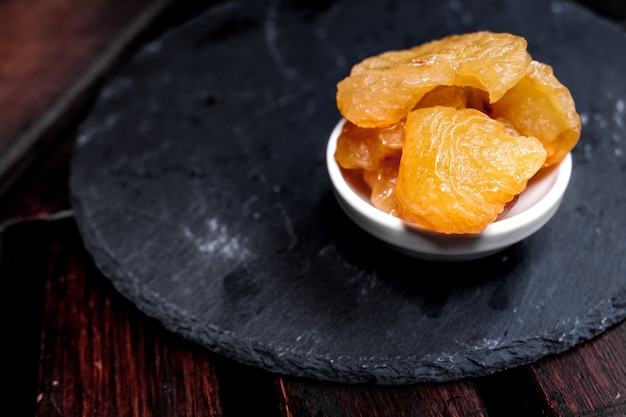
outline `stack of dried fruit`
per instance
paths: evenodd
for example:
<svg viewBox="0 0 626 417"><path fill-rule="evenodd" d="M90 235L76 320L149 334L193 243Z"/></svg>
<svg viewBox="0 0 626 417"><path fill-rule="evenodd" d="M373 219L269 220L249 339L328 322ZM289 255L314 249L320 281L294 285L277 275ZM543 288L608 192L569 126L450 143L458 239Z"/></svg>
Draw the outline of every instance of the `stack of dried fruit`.
<svg viewBox="0 0 626 417"><path fill-rule="evenodd" d="M353 67L350 75L337 84L337 105L346 121L337 142L336 161L345 169L362 170L365 183L370 187L372 204L382 210L437 232L449 234L479 233L495 220L509 203L526 188L528 182L540 169L560 163L576 144L580 138L581 121L569 90L555 77L550 66L532 59L527 50L527 41L522 37L507 33L477 32L460 35L453 35L406 50L387 52L364 60Z"/></svg>

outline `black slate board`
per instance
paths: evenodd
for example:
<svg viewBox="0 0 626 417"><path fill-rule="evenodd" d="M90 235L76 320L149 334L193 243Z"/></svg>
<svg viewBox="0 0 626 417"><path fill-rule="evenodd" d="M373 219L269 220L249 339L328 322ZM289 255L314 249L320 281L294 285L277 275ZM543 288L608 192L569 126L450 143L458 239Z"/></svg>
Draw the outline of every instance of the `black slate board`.
<svg viewBox="0 0 626 417"><path fill-rule="evenodd" d="M471 6L461 2L344 1L297 4L293 1L225 3L146 46L106 86L78 136L72 168L71 189L77 221L85 243L99 267L124 295L170 330L233 359L279 373L349 383L404 384L479 376L538 360L592 338L626 317L625 171L626 167L626 38L617 28L571 3L555 1L483 1ZM400 256L355 227L341 211L332 196L324 162L325 142L339 116L335 104L335 85L361 58L387 50L403 48L447 35L475 30L506 31L526 36L532 56L553 66L556 75L571 89L583 120L583 136L574 151L574 174L560 210L544 229L522 242L486 259L457 264L430 263Z"/></svg>

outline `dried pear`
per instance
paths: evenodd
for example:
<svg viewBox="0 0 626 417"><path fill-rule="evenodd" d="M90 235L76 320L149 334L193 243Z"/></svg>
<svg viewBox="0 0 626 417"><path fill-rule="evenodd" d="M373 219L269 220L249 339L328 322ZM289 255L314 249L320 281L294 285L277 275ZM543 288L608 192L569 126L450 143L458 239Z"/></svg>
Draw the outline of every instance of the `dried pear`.
<svg viewBox="0 0 626 417"><path fill-rule="evenodd" d="M380 127L389 126L403 119L425 94L439 85L469 86L487 91L491 102L497 101L510 88L525 76L527 67L531 60L525 38L507 33L475 32L461 35L452 35L405 50L386 52L364 60L353 67L350 75L338 83L336 99L339 111L344 117L360 127Z"/></svg>
<svg viewBox="0 0 626 417"><path fill-rule="evenodd" d="M511 135L504 125L475 109L456 109L448 107L436 106L413 111L407 116L404 145L395 190L400 216L410 221L429 225L432 230L447 234L481 233L502 212L508 202L525 189L528 180L545 164L546 152L538 139L531 137Z"/></svg>
<svg viewBox="0 0 626 417"><path fill-rule="evenodd" d="M554 76L552 68L548 65L537 61L532 61L527 70L527 75L513 87L505 93L501 99L491 105L491 117L499 119L505 119L519 134L537 137L543 144L547 152L546 166L557 164L561 162L577 143L581 134L581 119L576 110L575 103L569 90Z"/></svg>

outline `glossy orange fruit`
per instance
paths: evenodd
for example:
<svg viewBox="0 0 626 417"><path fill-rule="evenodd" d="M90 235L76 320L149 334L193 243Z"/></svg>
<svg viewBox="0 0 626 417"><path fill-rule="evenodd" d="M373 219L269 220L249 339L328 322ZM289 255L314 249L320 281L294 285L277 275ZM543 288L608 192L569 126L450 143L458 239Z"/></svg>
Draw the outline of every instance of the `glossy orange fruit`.
<svg viewBox="0 0 626 417"><path fill-rule="evenodd" d="M549 65L534 60L528 66L526 76L504 94L502 98L491 105L491 117L506 120L519 134L537 137L543 144L547 152L546 166L557 164L576 146L581 134L581 119L576 110L575 103L570 92L555 76L552 69Z"/></svg>
<svg viewBox="0 0 626 417"><path fill-rule="evenodd" d="M404 145L395 190L399 213L402 218L422 224L437 232L448 234L478 233L485 229L503 210L508 202L525 189L528 180L544 165L546 153L540 141L535 138L511 134L504 125L475 109L455 109L450 107L437 106L413 110L407 116Z"/></svg>
<svg viewBox="0 0 626 417"><path fill-rule="evenodd" d="M373 206L387 213L393 214L397 214L397 200L395 194L395 186L398 174L401 154L399 153L379 162L378 166L373 170L367 170L363 172L363 178L365 182L371 190L370 200Z"/></svg>
<svg viewBox="0 0 626 417"><path fill-rule="evenodd" d="M433 107L438 105L451 107L459 109L468 107L468 92L466 87L454 86L442 86L437 87L425 94L423 98L416 104L415 108Z"/></svg>
<svg viewBox="0 0 626 417"><path fill-rule="evenodd" d="M461 35L451 35L442 39L426 43L407 50L391 51L366 59L354 66L349 76L338 82L336 98L338 109L344 117L360 127L382 127L389 126L402 120L428 92L441 85L450 86L467 86L483 90L487 93L490 102L496 102L509 89L525 76L527 67L532 59L526 50L527 41L522 37L506 33L476 32Z"/></svg>
<svg viewBox="0 0 626 417"><path fill-rule="evenodd" d="M389 127L381 128L361 128L346 120L337 141L337 147L335 153L335 158L340 166L347 169L356 169L375 170L380 161L389 156L399 155L404 141L404 120Z"/></svg>

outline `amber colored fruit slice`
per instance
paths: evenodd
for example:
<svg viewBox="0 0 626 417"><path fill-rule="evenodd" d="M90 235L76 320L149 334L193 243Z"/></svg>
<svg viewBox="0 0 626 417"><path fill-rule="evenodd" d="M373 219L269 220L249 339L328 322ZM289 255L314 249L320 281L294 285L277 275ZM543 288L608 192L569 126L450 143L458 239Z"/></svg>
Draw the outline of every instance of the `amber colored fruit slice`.
<svg viewBox="0 0 626 417"><path fill-rule="evenodd" d="M504 125L475 109L456 109L438 106L412 111L407 117L404 146L395 191L398 202L398 211L402 218L422 224L426 223L433 231L449 234L479 233L497 218L507 203L524 190L528 181L544 164L546 153L540 141L535 138L510 134Z"/></svg>
<svg viewBox="0 0 626 417"><path fill-rule="evenodd" d="M404 121L400 121L392 126L384 128L361 128L348 121L346 121L338 138L335 154L335 158L338 164L344 168L349 169L357 169L374 170L382 159L395 155L400 153L404 140Z"/></svg>
<svg viewBox="0 0 626 417"><path fill-rule="evenodd" d="M507 120L516 131L523 135L536 137L542 142L547 152L546 166L556 164L562 161L578 142L581 132L581 119L576 110L575 103L569 90L554 76L552 68L548 65L537 61L532 61L528 68L526 76L506 93L501 99L491 105L491 117Z"/></svg>
<svg viewBox="0 0 626 417"><path fill-rule="evenodd" d="M373 206L387 213L395 214L397 207L397 200L395 194L395 186L399 168L401 152L396 155L383 159L374 170L364 171L363 176L364 181L369 187L371 191L370 200Z"/></svg>
<svg viewBox="0 0 626 417"><path fill-rule="evenodd" d="M496 101L526 74L526 69L531 60L525 38L507 33L476 32L460 35L453 35L417 46L412 49L386 52L366 59L354 66L349 76L338 82L336 98L339 111L347 119L361 127L380 127L389 126L403 119L428 92L440 85L453 86L468 86L486 91L490 102Z"/></svg>
<svg viewBox="0 0 626 417"><path fill-rule="evenodd" d="M468 107L468 95L464 87L456 86L438 86L423 96L414 108L434 107L439 105L444 106L451 107L459 109Z"/></svg>

